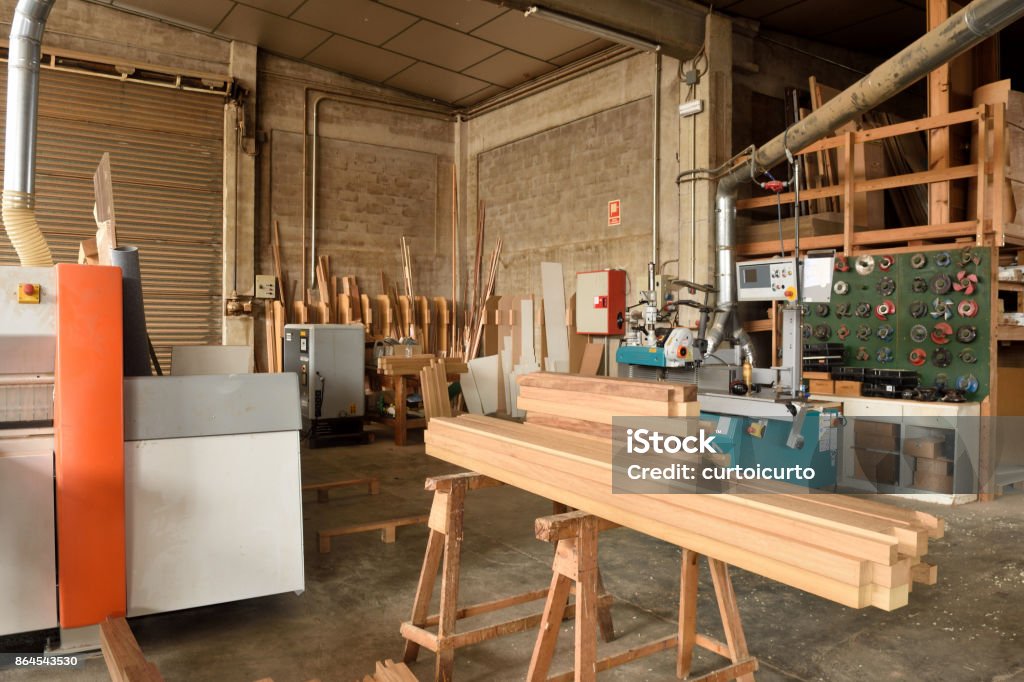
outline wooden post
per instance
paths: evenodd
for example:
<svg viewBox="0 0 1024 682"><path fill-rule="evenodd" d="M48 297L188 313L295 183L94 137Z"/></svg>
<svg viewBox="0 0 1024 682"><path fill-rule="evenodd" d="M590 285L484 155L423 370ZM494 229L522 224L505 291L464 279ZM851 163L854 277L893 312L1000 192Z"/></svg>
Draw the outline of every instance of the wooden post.
<svg viewBox="0 0 1024 682"><path fill-rule="evenodd" d="M845 169L843 196L844 226L844 255L848 257L852 255L853 235L855 227L855 196L854 149L855 143L853 130L845 132L843 150Z"/></svg>
<svg viewBox="0 0 1024 682"><path fill-rule="evenodd" d="M696 552L683 548L681 556L680 596L678 626L677 659L677 678L684 679L689 676L692 664L693 652L696 641L696 632L695 628L698 586L698 561L699 556Z"/></svg>
<svg viewBox="0 0 1024 682"><path fill-rule="evenodd" d="M928 74L928 115L933 116L950 113L950 67L948 62ZM930 130L928 138L929 169L937 170L948 168L950 164L950 131L947 126ZM929 224L946 224L950 222L950 183L946 181L929 185ZM927 0L927 30L932 30L949 18L949 0Z"/></svg>

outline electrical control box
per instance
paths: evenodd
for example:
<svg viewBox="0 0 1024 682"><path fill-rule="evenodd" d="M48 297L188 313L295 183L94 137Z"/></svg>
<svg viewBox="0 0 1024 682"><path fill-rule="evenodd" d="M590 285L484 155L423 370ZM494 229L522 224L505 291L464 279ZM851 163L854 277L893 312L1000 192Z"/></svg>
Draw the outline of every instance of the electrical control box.
<svg viewBox="0 0 1024 682"><path fill-rule="evenodd" d="M300 325L290 324L285 326L283 354L284 371L298 373L300 404L304 427L322 421L363 417L365 410L363 382L365 361L365 330L362 324Z"/></svg>
<svg viewBox="0 0 1024 682"><path fill-rule="evenodd" d="M576 328L578 334L599 335L623 335L626 330L626 271L616 269L594 271L576 273Z"/></svg>
<svg viewBox="0 0 1024 682"><path fill-rule="evenodd" d="M796 267L797 261L792 257L774 257L737 263L737 297L739 301L797 301ZM799 263L803 303L827 303L831 300L834 270L834 251L808 253Z"/></svg>
<svg viewBox="0 0 1024 682"><path fill-rule="evenodd" d="M762 259L737 263L737 297L739 301L788 301L795 302L797 298L796 273L796 259L791 257L779 257L770 259Z"/></svg>
<svg viewBox="0 0 1024 682"><path fill-rule="evenodd" d="M255 283L254 290L256 299L272 299L276 298L276 277L272 275L255 275Z"/></svg>

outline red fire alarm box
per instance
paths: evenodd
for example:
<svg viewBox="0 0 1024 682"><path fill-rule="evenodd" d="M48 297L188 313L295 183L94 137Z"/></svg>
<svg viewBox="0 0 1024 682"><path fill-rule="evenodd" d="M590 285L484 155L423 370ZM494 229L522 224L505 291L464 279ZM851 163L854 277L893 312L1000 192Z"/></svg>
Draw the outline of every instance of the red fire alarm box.
<svg viewBox="0 0 1024 682"><path fill-rule="evenodd" d="M596 271L578 272L576 276L576 328L578 334L599 335L623 335L626 328L626 274L624 270L609 269Z"/></svg>

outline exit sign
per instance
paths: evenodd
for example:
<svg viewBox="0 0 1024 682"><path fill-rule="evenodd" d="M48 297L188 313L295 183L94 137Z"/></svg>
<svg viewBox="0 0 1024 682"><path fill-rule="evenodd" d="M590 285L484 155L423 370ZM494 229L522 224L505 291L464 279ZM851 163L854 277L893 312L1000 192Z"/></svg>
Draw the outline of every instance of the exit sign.
<svg viewBox="0 0 1024 682"><path fill-rule="evenodd" d="M621 200L612 200L608 202L608 226L616 226L621 224Z"/></svg>

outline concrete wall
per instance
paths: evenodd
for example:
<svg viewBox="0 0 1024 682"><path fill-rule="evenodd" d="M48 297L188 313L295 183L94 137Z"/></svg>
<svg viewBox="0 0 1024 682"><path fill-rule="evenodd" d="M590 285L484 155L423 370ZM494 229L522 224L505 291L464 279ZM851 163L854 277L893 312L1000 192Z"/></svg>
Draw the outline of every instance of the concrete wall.
<svg viewBox="0 0 1024 682"><path fill-rule="evenodd" d="M257 269L264 273L273 273L269 228L276 220L280 227L283 264L289 279L301 281L304 268L309 285L311 216L306 212L306 257L303 263L303 130L304 102L312 136L313 104L318 97L333 93L342 99L325 99L319 108L320 134L317 179L317 254L331 256L334 274L356 276L363 291L381 294L380 274L383 270L392 282L402 282L400 240L404 234L410 241L416 292L440 295L449 293L435 281L447 269L451 214L451 169L455 129L450 117L352 99L351 94L393 100L396 94L318 69L262 53L260 60L259 128L262 135ZM306 159L312 169L312 137Z"/></svg>

